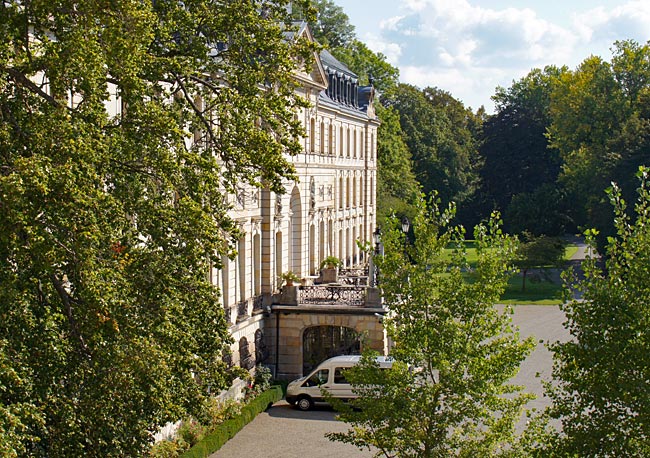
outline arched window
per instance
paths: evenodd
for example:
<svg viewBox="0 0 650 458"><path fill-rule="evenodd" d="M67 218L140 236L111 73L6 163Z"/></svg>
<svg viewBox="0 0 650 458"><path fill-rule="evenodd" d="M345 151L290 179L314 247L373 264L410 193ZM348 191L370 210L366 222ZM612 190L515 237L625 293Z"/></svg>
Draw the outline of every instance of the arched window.
<svg viewBox="0 0 650 458"><path fill-rule="evenodd" d="M233 366L232 355L232 354L229 348L224 348L222 352L222 360L226 366L226 367L230 368Z"/></svg>
<svg viewBox="0 0 650 458"><path fill-rule="evenodd" d="M360 149L360 158L364 159L364 153L365 133L365 129L363 129L361 130L360 139L361 144Z"/></svg>
<svg viewBox="0 0 650 458"><path fill-rule="evenodd" d="M258 364L263 363L268 358L269 354L268 349L265 342L263 330L259 329L255 331L255 342L254 340L255 348L255 363Z"/></svg>
<svg viewBox="0 0 650 458"><path fill-rule="evenodd" d="M248 279L247 274L247 251L246 236L239 239L238 246L238 263L239 285L239 301L245 301L247 297L247 283Z"/></svg>
<svg viewBox="0 0 650 458"><path fill-rule="evenodd" d="M255 364L255 362L251 355L248 341L247 341L246 337L242 337L239 342L239 365L243 368L249 370L253 368Z"/></svg>

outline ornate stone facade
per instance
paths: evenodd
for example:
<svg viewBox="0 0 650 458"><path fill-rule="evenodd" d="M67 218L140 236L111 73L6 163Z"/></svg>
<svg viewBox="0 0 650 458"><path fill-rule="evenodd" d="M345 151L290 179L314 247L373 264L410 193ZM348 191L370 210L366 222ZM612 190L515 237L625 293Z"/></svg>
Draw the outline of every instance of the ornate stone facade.
<svg viewBox="0 0 650 458"><path fill-rule="evenodd" d="M291 159L297 171L298 181L285 183L285 194L276 194L266 189L243 188L234 199L236 209L233 215L245 234L238 242L236 260L223 259L223 269L210 272L210 278L222 290L224 306L235 342L232 348L234 362L247 368L252 361L269 365L276 372L276 376L290 378L301 374L303 356L301 338L308 327L329 324L354 330L372 347L382 351L384 338L377 312L382 311L379 305L363 308L342 304L324 304L317 310L306 311L302 305L287 306L280 304L281 274L290 270L309 283L318 275L321 261L329 255L338 257L345 267L364 265L367 260L357 246L357 241L369 241L375 228L377 167L376 148L378 122L372 110L373 87L358 87L358 77L324 50L317 58L312 72L296 75L300 83L299 94L310 101L311 106L297 113L306 130L302 152ZM300 32L310 37L310 31L305 26ZM256 347L264 345L264 352Z"/></svg>

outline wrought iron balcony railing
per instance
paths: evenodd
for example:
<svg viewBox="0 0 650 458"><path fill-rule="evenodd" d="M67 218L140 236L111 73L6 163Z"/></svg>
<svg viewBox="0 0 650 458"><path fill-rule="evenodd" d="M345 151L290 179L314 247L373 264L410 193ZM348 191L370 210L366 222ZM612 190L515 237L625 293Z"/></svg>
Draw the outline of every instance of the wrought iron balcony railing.
<svg viewBox="0 0 650 458"><path fill-rule="evenodd" d="M366 286L361 286L342 284L320 284L322 285L305 286L298 288L298 305L340 305L357 306L361 307L365 305Z"/></svg>

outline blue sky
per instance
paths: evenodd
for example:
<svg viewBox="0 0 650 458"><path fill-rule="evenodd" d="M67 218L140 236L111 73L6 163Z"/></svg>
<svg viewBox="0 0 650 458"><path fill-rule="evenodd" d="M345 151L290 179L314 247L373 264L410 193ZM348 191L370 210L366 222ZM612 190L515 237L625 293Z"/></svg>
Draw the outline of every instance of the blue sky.
<svg viewBox="0 0 650 458"><path fill-rule="evenodd" d="M531 69L551 64L574 68L590 55L597 55L608 61L612 58L610 49L615 40L632 39L645 44L650 38L650 0L549 0L543 1L517 0L333 0L346 11L356 29L357 36L373 50L385 54L391 64L400 68L400 81L422 87L435 86L448 91L467 106L475 109L482 105L491 113L494 109L490 99L497 86L509 87L513 81L526 75Z"/></svg>

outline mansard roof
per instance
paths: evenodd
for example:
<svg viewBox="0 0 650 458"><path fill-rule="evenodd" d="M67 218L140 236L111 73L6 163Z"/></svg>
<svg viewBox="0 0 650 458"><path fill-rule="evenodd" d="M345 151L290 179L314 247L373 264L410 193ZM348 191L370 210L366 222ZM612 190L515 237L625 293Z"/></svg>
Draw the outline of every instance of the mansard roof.
<svg viewBox="0 0 650 458"><path fill-rule="evenodd" d="M337 59L327 50L322 50L319 57L323 67L327 75L328 84L327 88L320 93L319 100L326 103L336 105L337 108L351 112L357 115L363 115L374 119L374 111L372 108L372 103L374 96L374 88L371 86L359 86L359 77L344 64Z"/></svg>
<svg viewBox="0 0 650 458"><path fill-rule="evenodd" d="M343 63L337 60L328 50L325 49L320 52L320 58L326 71L330 72L333 71L337 72L341 76L347 76L347 78L353 80L358 81L358 76L354 73Z"/></svg>

